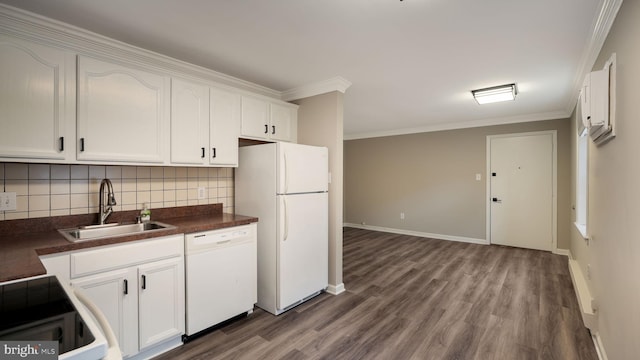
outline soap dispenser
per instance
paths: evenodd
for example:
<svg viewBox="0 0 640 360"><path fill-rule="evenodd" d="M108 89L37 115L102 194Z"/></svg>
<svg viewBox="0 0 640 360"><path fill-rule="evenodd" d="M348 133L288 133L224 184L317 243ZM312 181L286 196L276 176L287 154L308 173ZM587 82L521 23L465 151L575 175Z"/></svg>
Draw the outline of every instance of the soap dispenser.
<svg viewBox="0 0 640 360"><path fill-rule="evenodd" d="M148 207L147 203L145 203L144 202L143 207L140 213L140 218L142 222L149 222L151 219L151 211Z"/></svg>

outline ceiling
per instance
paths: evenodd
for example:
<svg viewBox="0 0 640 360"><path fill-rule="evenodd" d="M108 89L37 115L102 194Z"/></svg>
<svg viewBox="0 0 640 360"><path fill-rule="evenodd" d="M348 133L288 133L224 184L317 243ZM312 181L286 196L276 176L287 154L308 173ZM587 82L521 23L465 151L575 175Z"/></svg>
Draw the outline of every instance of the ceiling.
<svg viewBox="0 0 640 360"><path fill-rule="evenodd" d="M546 0L524 1L502 0L218 0L0 0L4 3L40 14L128 43L211 69L282 92L339 76L353 83L345 93L344 138L354 138L568 117L574 105L582 76L593 63L593 37L604 0ZM515 101L480 106L472 99L470 90L513 82L517 83L519 93Z"/></svg>

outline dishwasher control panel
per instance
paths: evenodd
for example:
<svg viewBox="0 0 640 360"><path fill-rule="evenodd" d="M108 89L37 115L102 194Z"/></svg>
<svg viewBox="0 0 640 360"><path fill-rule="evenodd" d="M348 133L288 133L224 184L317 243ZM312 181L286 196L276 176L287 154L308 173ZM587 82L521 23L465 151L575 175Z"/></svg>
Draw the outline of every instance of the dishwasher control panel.
<svg viewBox="0 0 640 360"><path fill-rule="evenodd" d="M196 233L186 234L185 240L186 253L195 252L227 245L231 245L247 241L252 241L255 237L255 226L249 225L235 227Z"/></svg>

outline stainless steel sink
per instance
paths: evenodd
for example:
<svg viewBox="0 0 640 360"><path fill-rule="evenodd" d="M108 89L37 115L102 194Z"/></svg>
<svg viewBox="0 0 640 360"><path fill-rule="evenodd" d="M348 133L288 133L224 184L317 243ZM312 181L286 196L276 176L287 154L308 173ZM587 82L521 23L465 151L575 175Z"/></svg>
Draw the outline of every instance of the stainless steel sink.
<svg viewBox="0 0 640 360"><path fill-rule="evenodd" d="M79 242L105 238L131 235L141 233L147 233L162 230L171 229L175 228L175 226L155 221L149 222L124 224L116 223L100 225L95 225L79 227L75 228L58 230L66 239L72 242Z"/></svg>

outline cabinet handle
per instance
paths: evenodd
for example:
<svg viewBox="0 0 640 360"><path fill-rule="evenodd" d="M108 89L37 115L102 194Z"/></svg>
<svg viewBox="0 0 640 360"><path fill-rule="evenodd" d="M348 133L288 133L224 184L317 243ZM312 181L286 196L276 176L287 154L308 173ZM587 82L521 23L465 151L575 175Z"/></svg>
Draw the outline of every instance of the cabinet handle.
<svg viewBox="0 0 640 360"><path fill-rule="evenodd" d="M217 154L216 156L216 148L214 148L216 147L212 148L212 158L216 158Z"/></svg>
<svg viewBox="0 0 640 360"><path fill-rule="evenodd" d="M55 337L55 340L59 341L57 342L62 342L64 332L61 326L56 328L57 334ZM84 322L81 321L77 323L80 325ZM82 337L82 334L77 334L81 337ZM78 329L81 330L83 329Z"/></svg>
<svg viewBox="0 0 640 360"><path fill-rule="evenodd" d="M201 149L202 153L201 157L204 158L205 158L205 149L203 146Z"/></svg>
<svg viewBox="0 0 640 360"><path fill-rule="evenodd" d="M143 275L141 276L142 280L142 288L143 290L146 289L146 275Z"/></svg>
<svg viewBox="0 0 640 360"><path fill-rule="evenodd" d="M126 296L128 293L128 280L126 279L125 278L123 282L124 284L124 291L123 291Z"/></svg>
<svg viewBox="0 0 640 360"><path fill-rule="evenodd" d="M59 151L62 152L64 151L64 137L60 137L59 140Z"/></svg>
<svg viewBox="0 0 640 360"><path fill-rule="evenodd" d="M83 152L85 151L85 140L86 139L82 138L80 140L80 151Z"/></svg>
<svg viewBox="0 0 640 360"><path fill-rule="evenodd" d="M265 130L264 133L267 134L268 134L268 125L267 124L263 125L265 126Z"/></svg>
<svg viewBox="0 0 640 360"><path fill-rule="evenodd" d="M272 127L272 134L275 134L276 128L274 124Z"/></svg>

